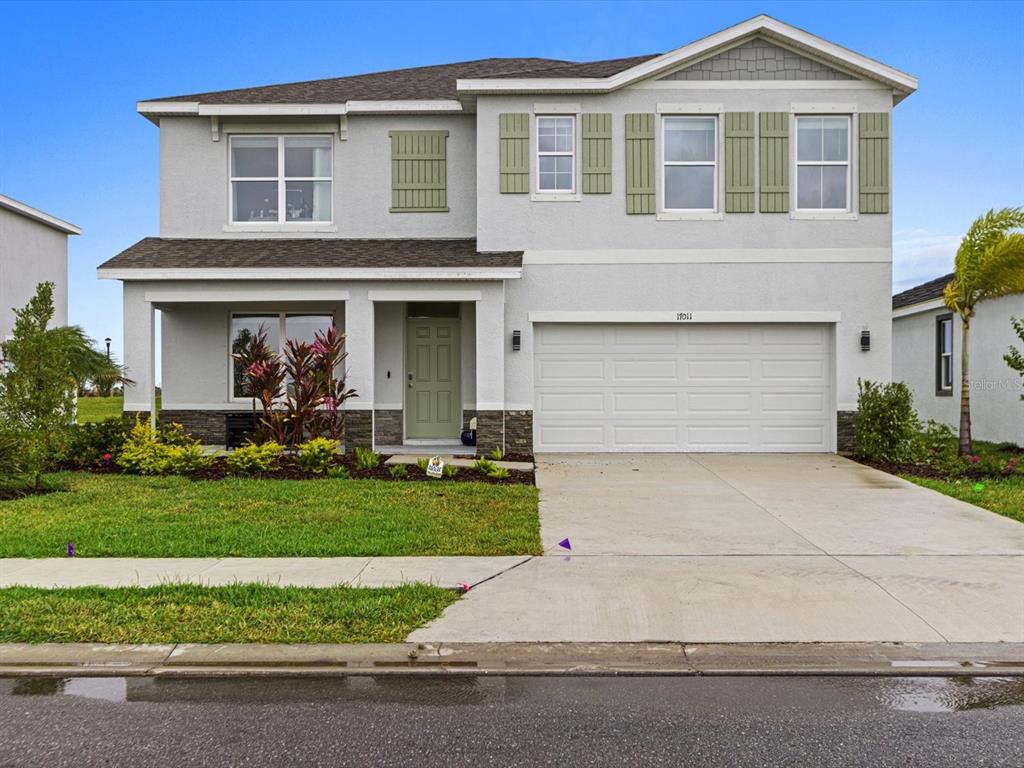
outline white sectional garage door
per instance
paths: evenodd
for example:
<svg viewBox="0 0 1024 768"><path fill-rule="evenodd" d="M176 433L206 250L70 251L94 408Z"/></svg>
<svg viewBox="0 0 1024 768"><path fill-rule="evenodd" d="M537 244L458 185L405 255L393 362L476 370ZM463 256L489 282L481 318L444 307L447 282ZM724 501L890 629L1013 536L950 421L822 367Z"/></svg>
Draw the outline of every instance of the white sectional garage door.
<svg viewBox="0 0 1024 768"><path fill-rule="evenodd" d="M832 450L832 325L784 325L538 324L534 327L535 371L535 450L548 452L623 451L826 452Z"/></svg>

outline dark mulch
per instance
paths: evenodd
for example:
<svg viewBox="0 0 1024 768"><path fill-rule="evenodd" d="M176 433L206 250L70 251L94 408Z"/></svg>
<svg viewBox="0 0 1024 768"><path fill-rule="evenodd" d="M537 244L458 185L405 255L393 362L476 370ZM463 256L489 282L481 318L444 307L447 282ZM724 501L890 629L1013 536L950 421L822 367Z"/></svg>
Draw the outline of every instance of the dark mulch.
<svg viewBox="0 0 1024 768"><path fill-rule="evenodd" d="M0 501L5 501L38 495L45 495L63 490L57 487L45 486L38 488L31 486L6 486L0 488Z"/></svg>
<svg viewBox="0 0 1024 768"><path fill-rule="evenodd" d="M954 480L961 479L976 480L1005 478L1013 474L1002 472L994 473L980 469L966 468L961 472L955 475L924 465L894 463L867 459L854 456L853 460L870 467L895 475L902 474L937 480Z"/></svg>
<svg viewBox="0 0 1024 768"><path fill-rule="evenodd" d="M370 479L401 482L420 482L424 481L447 482L478 482L497 485L534 484L534 471L510 471L510 477L503 479L493 478L474 471L470 468L461 468L454 477L438 479L429 477L416 465L407 465L406 475L402 477L395 477L390 474L390 466L385 466L385 461L391 456L381 455L379 465L373 469L363 469L357 466L355 456L348 454L337 456L333 464L346 468L352 479ZM325 476L307 472L300 468L294 456L287 455L280 458L272 471L259 475L262 479L299 480L321 479ZM210 468L192 474L191 479L200 481L205 480L219 480L232 474L227 465L224 457L216 457Z"/></svg>

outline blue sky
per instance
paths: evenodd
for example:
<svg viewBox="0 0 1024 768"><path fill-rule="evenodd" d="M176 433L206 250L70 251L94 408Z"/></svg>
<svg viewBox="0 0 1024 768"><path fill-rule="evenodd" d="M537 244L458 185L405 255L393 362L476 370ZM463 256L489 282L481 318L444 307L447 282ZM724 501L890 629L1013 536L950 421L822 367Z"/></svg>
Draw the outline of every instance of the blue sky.
<svg viewBox="0 0 1024 768"><path fill-rule="evenodd" d="M762 12L918 76L921 88L895 112L895 271L897 288L947 272L962 231L986 208L1024 204L1024 73L1018 48L1024 36L1024 3L663 2L401 3L6 3L2 7L3 43L0 50L0 192L82 226L84 234L70 243L70 318L99 340L109 335L119 356L122 336L120 284L95 278L97 264L144 236L158 234L158 129L133 111L138 99L496 56L534 56L587 60L666 51Z"/></svg>

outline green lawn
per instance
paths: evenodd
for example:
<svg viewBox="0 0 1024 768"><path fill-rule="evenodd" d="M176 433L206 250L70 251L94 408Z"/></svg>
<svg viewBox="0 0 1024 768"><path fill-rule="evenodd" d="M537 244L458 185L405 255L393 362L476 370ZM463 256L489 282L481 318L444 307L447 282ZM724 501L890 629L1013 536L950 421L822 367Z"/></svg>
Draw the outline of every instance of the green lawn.
<svg viewBox="0 0 1024 768"><path fill-rule="evenodd" d="M123 408L123 397L119 395L108 397L80 397L77 401L77 420L79 424L91 422L97 422L108 418L121 416Z"/></svg>
<svg viewBox="0 0 1024 768"><path fill-rule="evenodd" d="M954 480L938 480L907 475L901 475L907 480L950 496L990 510L999 514L1024 523L1024 476L1016 476L1000 480L985 480L977 481L968 479ZM975 485L980 482L983 488L975 491Z"/></svg>
<svg viewBox="0 0 1024 768"><path fill-rule="evenodd" d="M195 643L367 643L401 642L413 630L433 619L459 597L452 591L420 583L393 588L300 588L245 584L219 587L168 585L145 588L113 588L85 587L66 589L15 588L0 589L0 642Z"/></svg>
<svg viewBox="0 0 1024 768"><path fill-rule="evenodd" d="M218 481L193 481L180 477L145 477L68 472L47 476L47 481L67 490L0 502L0 557L55 557L64 554L70 540L78 557L200 557L486 555L541 554L536 487L466 483L408 483L368 480L270 480L231 478Z"/></svg>

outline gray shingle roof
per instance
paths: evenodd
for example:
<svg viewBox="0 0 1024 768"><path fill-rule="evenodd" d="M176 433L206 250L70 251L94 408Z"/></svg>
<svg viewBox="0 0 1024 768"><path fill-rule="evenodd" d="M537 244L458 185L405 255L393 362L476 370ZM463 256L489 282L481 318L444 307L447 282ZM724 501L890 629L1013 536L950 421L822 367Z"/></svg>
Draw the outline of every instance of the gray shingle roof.
<svg viewBox="0 0 1024 768"><path fill-rule="evenodd" d="M643 56L581 63L546 58L496 58L395 70L351 76L167 97L147 101L198 101L206 104L341 103L352 100L449 100L458 98L455 82L459 79L518 77L605 77L627 69L651 58L656 54Z"/></svg>
<svg viewBox="0 0 1024 768"><path fill-rule="evenodd" d="M892 308L894 309L915 304L932 299L942 297L946 286L955 275L952 273L929 281L894 295L892 299Z"/></svg>
<svg viewBox="0 0 1024 768"><path fill-rule="evenodd" d="M521 267L522 252L479 253L475 239L445 240L403 239L204 239L148 237L141 240L102 264L99 269L192 268L496 268Z"/></svg>

